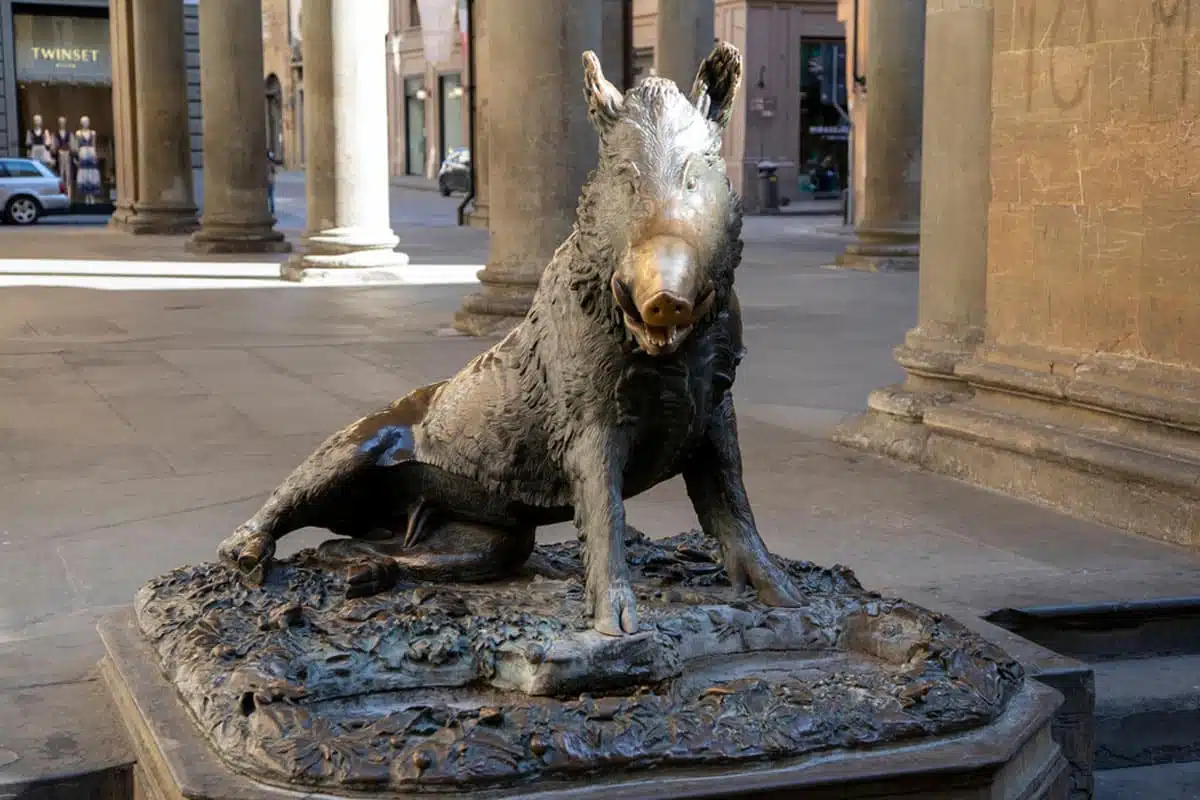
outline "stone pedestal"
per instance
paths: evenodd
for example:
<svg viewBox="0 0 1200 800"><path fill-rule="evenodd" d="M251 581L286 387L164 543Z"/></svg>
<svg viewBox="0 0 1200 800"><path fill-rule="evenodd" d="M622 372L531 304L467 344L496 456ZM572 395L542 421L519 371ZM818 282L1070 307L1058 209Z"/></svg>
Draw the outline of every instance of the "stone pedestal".
<svg viewBox="0 0 1200 800"><path fill-rule="evenodd" d="M821 798L923 796L955 800L1014 797L1062 800L1067 764L1051 735L1051 719L1063 700L1056 692L1024 678L1022 667L1002 650L952 619L865 590L849 570L779 560L805 597L798 608L771 608L733 592L723 571L719 544L696 532L656 541L631 531L627 540L642 623L638 632L613 638L592 630L583 609L579 544L537 547L521 576L493 583L415 583L373 597L347 598L344 577L311 549L275 563L269 583L249 589L229 567L213 564L183 567L149 582L136 596L134 612L111 617L100 626L107 653L102 671L138 752L137 788L145 797L280 798L299 788L325 796L444 793L460 797L526 796L544 798L628 796L730 797L730 793Z"/></svg>
<svg viewBox="0 0 1200 800"><path fill-rule="evenodd" d="M268 176L263 65L261 0L205 0L199 7L204 145L204 206L200 229L188 241L187 250L197 253L243 253L284 252L291 250L282 233L273 229L274 218L269 212L267 194Z"/></svg>
<svg viewBox="0 0 1200 800"><path fill-rule="evenodd" d="M926 0L898 0L867 3L867 30L880 33L871 37L866 59L867 112L865 130L855 132L866 139L862 144L866 159L863 192L856 200L862 211L855 229L857 238L836 261L843 267L872 270L917 269L921 201L922 95Z"/></svg>
<svg viewBox="0 0 1200 800"><path fill-rule="evenodd" d="M491 246L487 267L479 273L483 291L466 297L453 325L460 331L473 335L487 335L507 330L525 316L544 267L572 230L580 191L597 158L598 142L587 118L581 53L586 50L600 51L604 0L583 0L567 3L556 0L504 0L504 14L487 16L489 69L494 79L488 84L488 181Z"/></svg>
<svg viewBox="0 0 1200 800"><path fill-rule="evenodd" d="M303 22L305 89L306 190L308 217L303 254L297 254L284 269L284 277L299 280L315 279L328 270L354 270L364 281L387 276L408 263L407 255L396 250L399 240L391 228L389 177L379 165L387 162L387 140L380 134L388 130L386 68L386 55L381 32L388 30L389 16L387 0L317 0L306 4Z"/></svg>
<svg viewBox="0 0 1200 800"><path fill-rule="evenodd" d="M114 104L117 181L117 204L109 224L115 229L132 233L167 234L192 232L197 227L189 133L183 9L181 3L164 3L151 0L113 0L109 9L113 44Z"/></svg>
<svg viewBox="0 0 1200 800"><path fill-rule="evenodd" d="M715 35L715 0L659 0L656 26L656 38L654 56L656 75L673 80L684 93L689 93L701 61L713 50Z"/></svg>

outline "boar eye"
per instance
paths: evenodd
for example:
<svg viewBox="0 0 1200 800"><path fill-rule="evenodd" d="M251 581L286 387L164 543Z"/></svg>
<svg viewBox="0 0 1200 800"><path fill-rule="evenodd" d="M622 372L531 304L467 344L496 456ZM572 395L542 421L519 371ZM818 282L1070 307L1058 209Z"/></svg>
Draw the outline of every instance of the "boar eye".
<svg viewBox="0 0 1200 800"><path fill-rule="evenodd" d="M685 186L688 191L695 191L698 185L698 179L694 174L690 175L686 178Z"/></svg>

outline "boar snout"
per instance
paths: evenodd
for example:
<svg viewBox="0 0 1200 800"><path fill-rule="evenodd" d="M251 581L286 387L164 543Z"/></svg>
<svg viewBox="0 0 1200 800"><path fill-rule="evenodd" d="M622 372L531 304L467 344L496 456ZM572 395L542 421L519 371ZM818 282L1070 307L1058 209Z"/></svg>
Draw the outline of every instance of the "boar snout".
<svg viewBox="0 0 1200 800"><path fill-rule="evenodd" d="M642 349L651 356L673 353L686 338L697 321L709 312L714 294L706 285L696 248L683 239L675 236L655 236L631 249L625 268L613 277L612 291L623 313L626 325Z"/></svg>
<svg viewBox="0 0 1200 800"><path fill-rule="evenodd" d="M641 309L641 316L647 325L661 327L685 326L693 323L693 307L690 301L668 291L662 291L647 300Z"/></svg>

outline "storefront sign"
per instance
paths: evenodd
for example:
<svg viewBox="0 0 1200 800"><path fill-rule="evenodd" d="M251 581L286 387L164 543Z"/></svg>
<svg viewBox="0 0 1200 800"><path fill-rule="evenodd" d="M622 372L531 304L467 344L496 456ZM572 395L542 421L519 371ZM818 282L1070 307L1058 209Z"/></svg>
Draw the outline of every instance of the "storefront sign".
<svg viewBox="0 0 1200 800"><path fill-rule="evenodd" d="M101 18L18 14L13 17L16 51L16 77L19 82L33 82L96 84L112 84L108 20Z"/></svg>

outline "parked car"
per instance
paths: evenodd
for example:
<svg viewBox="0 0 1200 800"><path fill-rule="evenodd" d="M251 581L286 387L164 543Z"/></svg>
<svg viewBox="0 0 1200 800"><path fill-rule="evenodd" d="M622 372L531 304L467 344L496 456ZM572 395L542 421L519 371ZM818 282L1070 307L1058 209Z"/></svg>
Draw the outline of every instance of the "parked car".
<svg viewBox="0 0 1200 800"><path fill-rule="evenodd" d="M70 205L65 183L47 166L36 160L20 158L0 158L0 206L3 210L3 218L7 223L19 225L29 225L37 222L43 215L68 212Z"/></svg>
<svg viewBox="0 0 1200 800"><path fill-rule="evenodd" d="M470 152L468 147L460 147L450 150L440 167L437 180L441 194L448 197L455 191L469 192L470 188Z"/></svg>

